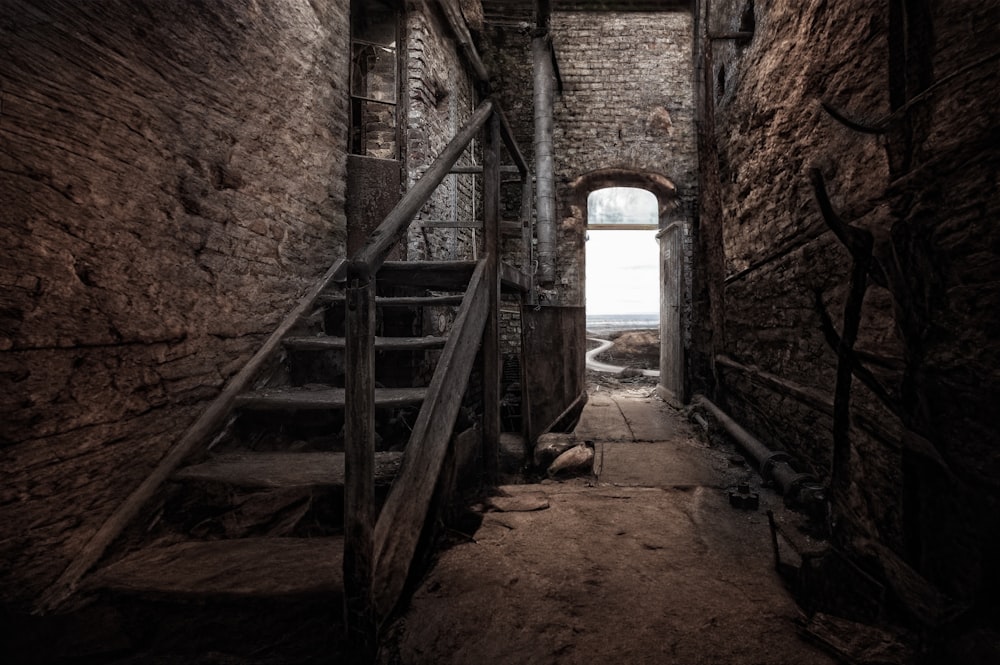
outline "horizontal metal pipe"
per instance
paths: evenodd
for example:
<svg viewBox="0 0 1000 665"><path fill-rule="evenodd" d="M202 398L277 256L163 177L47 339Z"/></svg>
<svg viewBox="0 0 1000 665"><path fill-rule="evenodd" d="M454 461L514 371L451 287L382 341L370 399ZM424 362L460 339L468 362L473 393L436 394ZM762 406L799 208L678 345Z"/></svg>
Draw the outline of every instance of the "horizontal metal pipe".
<svg viewBox="0 0 1000 665"><path fill-rule="evenodd" d="M815 480L810 476L797 471L790 463L790 456L786 453L773 451L742 427L720 408L703 395L697 395L693 401L694 405L705 408L756 462L762 477L766 480L773 479L781 493L799 492L804 483L809 483L811 487L815 485ZM822 496L818 492L809 498Z"/></svg>

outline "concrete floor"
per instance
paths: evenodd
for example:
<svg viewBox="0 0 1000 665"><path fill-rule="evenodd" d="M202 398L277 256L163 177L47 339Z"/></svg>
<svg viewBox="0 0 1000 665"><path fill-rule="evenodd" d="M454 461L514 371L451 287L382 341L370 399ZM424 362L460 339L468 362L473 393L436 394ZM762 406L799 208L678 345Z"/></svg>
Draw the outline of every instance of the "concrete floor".
<svg viewBox="0 0 1000 665"><path fill-rule="evenodd" d="M766 508L780 505L780 498L763 489L758 512L731 509L724 488L750 476L750 470L733 464L732 453L708 447L676 412L655 397L653 386L641 385L634 388L595 386L575 434L595 444L594 476L501 488L508 497L482 506L483 520L473 540L447 549L420 586L404 616L387 631L383 662L412 664L527 663L646 663L794 665L828 664L835 661L798 637L795 621L802 615L774 572Z"/></svg>

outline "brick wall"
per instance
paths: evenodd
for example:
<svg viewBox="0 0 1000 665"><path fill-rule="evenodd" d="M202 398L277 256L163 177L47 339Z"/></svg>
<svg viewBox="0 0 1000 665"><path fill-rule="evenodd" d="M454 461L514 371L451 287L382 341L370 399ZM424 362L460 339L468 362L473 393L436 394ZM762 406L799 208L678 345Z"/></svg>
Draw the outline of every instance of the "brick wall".
<svg viewBox="0 0 1000 665"><path fill-rule="evenodd" d="M583 305L583 266L582 227L584 211L574 208L573 199L578 194L568 187L577 178L598 169L617 168L663 175L676 184L679 202L672 219L690 220L697 195L697 164L693 117L691 14L683 12L633 13L555 12L552 21L553 38L564 88L555 100L555 171L557 192L558 256L555 300L566 305Z"/></svg>
<svg viewBox="0 0 1000 665"><path fill-rule="evenodd" d="M406 90L403 96L407 103L406 154L406 168L410 185L417 181L424 171L444 149L474 110L476 100L470 77L465 72L465 65L445 23L437 12L424 9L422 4L411 4L407 11L405 44L406 48ZM408 239L408 255L411 260L460 260L473 258L477 234L470 229L432 229L423 227L417 222L411 226ZM452 222L473 220L474 208L478 209L479 203L473 200L479 178L469 175L448 175L418 215L423 220ZM481 164L480 141L476 140L459 160L458 165Z"/></svg>
<svg viewBox="0 0 1000 665"><path fill-rule="evenodd" d="M807 172L815 167L824 175L836 210L844 220L874 233L876 257L889 277L885 286L868 285L856 349L886 390L890 409L855 378L852 389L850 490L837 507L846 534L888 547L878 555L871 547L862 553L882 560L888 570L896 556L948 595L970 603L996 592L998 582L985 563L995 558L1000 468L1000 422L992 402L1000 381L995 371L1000 350L998 310L984 303L997 301L996 216L1000 207L993 178L998 165L996 92L997 60L981 60L994 50L998 3L909 4L907 26L899 16L891 20L885 3L865 2L847 7L817 1L755 9L755 38L748 44L718 44L712 76L721 174L715 184L723 205L722 231L725 272L711 277L724 285L725 329L715 328L716 350L832 401L837 358L822 334L817 296L840 331L851 258L820 217ZM722 369L724 396L735 417L775 447L791 451L828 479L832 444L830 411L761 384L759 374ZM859 133L834 120L819 105L823 99L853 118L872 123L931 85L936 91L916 101L882 137ZM740 28L745 2L719 4L710 28L721 31ZM892 31L906 38L891 42Z"/></svg>
<svg viewBox="0 0 1000 665"><path fill-rule="evenodd" d="M140 482L168 448L344 248L344 151L347 141L347 1L262 3L202 3L196 12L183 3L146 3L141 10L122 2L9 1L5 3L0 28L2 114L0 118L0 283L0 462L5 472L0 504L0 599L13 602L30 600L57 575L119 502Z"/></svg>

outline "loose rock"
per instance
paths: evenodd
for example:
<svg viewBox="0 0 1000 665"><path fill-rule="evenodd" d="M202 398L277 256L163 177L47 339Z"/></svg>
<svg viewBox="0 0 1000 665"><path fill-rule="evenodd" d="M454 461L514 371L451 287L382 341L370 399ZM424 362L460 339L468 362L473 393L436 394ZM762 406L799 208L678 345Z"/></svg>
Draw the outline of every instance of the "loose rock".
<svg viewBox="0 0 1000 665"><path fill-rule="evenodd" d="M536 466L540 468L545 468L557 458L565 452L577 444L576 438L573 434L565 433L549 433L544 434L539 437L534 450L533 460Z"/></svg>
<svg viewBox="0 0 1000 665"><path fill-rule="evenodd" d="M569 475L587 473L592 469L594 457L594 450L584 444L580 444L571 448L560 455L551 465L548 469L548 476L563 475Z"/></svg>

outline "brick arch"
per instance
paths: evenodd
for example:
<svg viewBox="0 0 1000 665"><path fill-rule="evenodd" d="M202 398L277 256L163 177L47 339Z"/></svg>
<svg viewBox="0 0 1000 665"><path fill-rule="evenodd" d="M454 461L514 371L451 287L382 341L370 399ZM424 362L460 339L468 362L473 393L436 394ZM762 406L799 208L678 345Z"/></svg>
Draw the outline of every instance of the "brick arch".
<svg viewBox="0 0 1000 665"><path fill-rule="evenodd" d="M594 191L611 187L633 187L649 191L657 197L659 218L663 220L665 216L677 209L679 202L677 188L671 179L659 173L621 168L608 168L597 170L581 175L569 184L569 203L576 215L585 216L588 196Z"/></svg>

